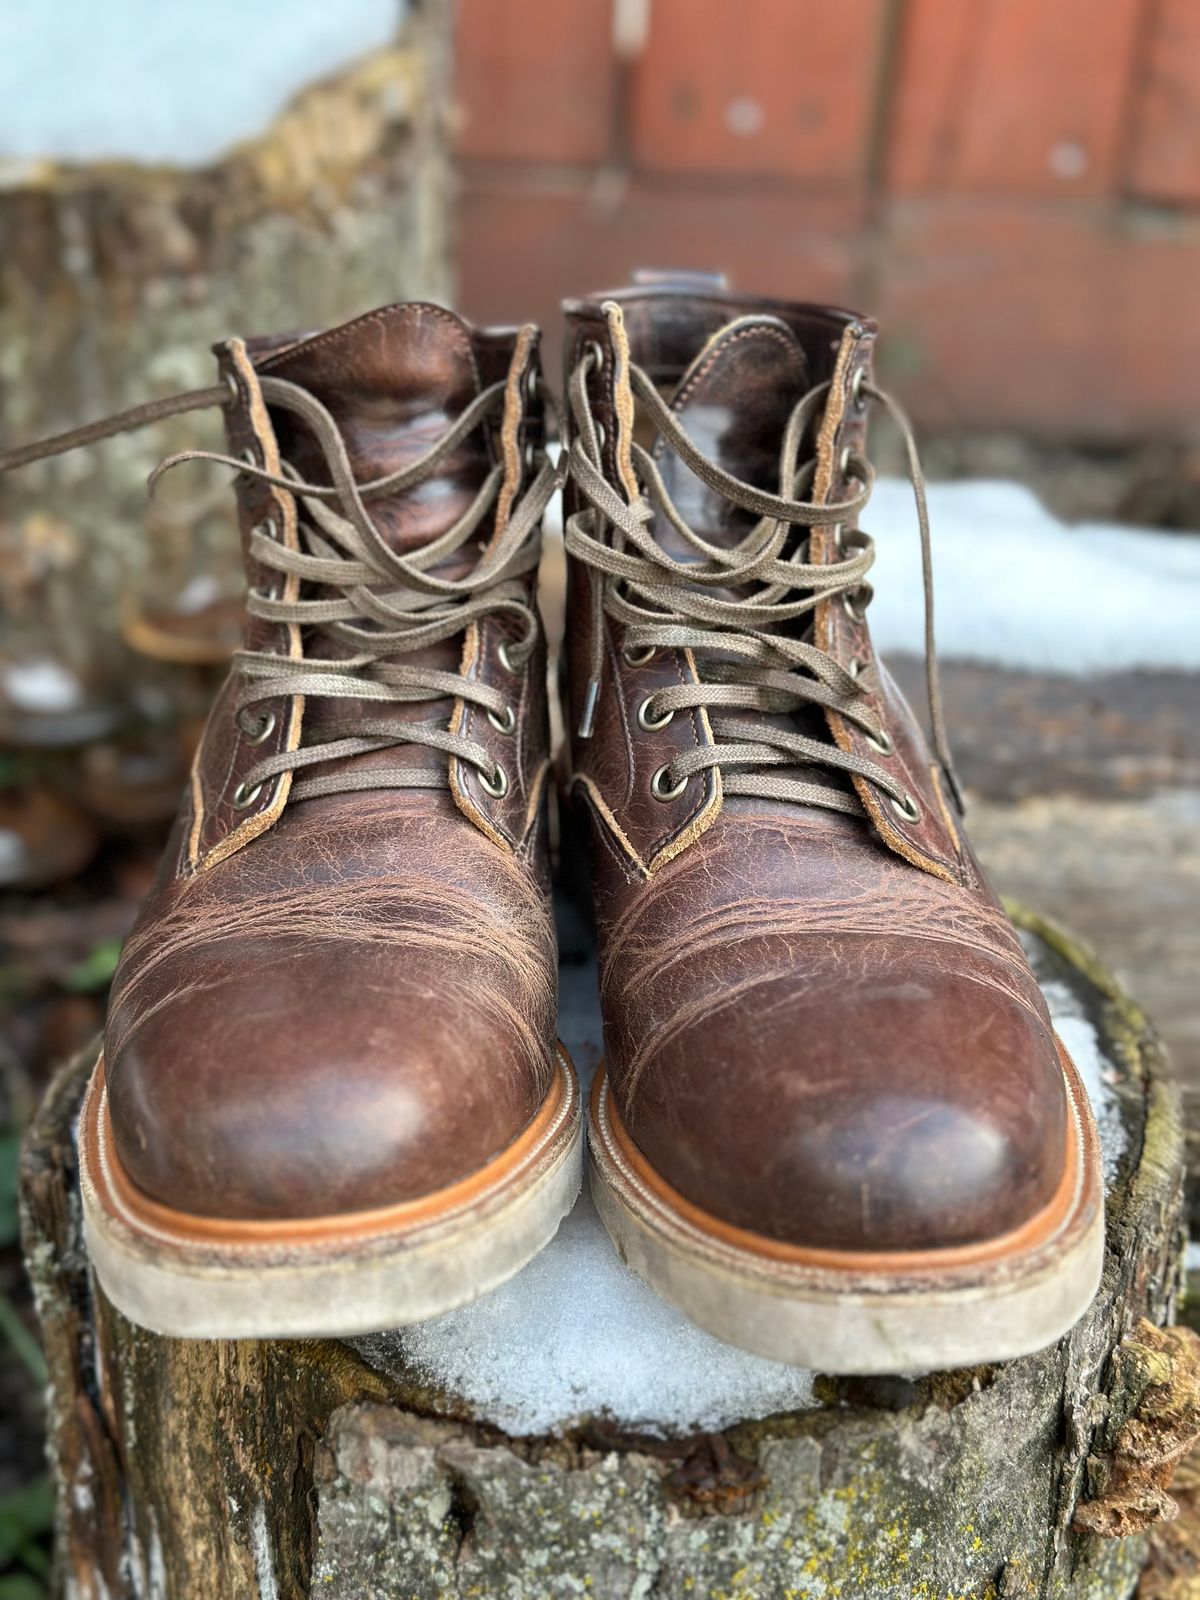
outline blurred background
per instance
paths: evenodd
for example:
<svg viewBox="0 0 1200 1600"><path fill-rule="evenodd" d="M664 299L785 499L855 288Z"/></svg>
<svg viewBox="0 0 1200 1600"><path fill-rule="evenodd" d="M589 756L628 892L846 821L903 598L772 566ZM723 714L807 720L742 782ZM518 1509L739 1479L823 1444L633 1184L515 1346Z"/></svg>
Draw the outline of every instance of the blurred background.
<svg viewBox="0 0 1200 1600"><path fill-rule="evenodd" d="M1200 8L1191 0L468 0L209 0L199 9L143 0L6 0L0 11L0 443L27 440L174 390L210 382L214 339L326 325L395 298L436 297L480 320L539 320L556 373L560 298L620 283L637 266L722 270L747 290L848 304L882 321L882 378L915 417L931 477L942 649L951 730L971 796L971 832L1001 889L1072 926L1120 973L1160 1026L1187 1090L1200 1090L1200 536L1200 269ZM179 473L148 508L145 475L169 449L216 444L210 419L189 417L0 480L0 1600L31 1600L49 1568L39 1425L41 1366L18 1258L15 1180L19 1138L53 1067L96 1033L119 944L153 872L207 704L239 634L241 579L227 484L199 468ZM874 634L919 704L919 568L906 489L885 477L865 520L880 547ZM555 547L547 555L548 610L562 571ZM879 432L880 464L898 470L895 442Z"/></svg>

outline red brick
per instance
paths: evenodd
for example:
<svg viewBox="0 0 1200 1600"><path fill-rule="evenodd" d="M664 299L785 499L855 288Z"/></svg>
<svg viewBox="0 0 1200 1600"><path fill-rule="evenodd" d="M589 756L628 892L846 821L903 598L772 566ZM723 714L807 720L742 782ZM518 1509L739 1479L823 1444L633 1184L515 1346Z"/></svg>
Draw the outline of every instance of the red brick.
<svg viewBox="0 0 1200 1600"><path fill-rule="evenodd" d="M848 201L738 192L687 191L643 182L607 200L583 186L540 189L530 184L500 183L486 174L468 172L459 203L457 250L459 302L468 315L480 321L538 320L546 331L550 371L557 372L561 299L620 286L638 266L725 270L739 288L800 298L838 301L851 298L856 244L864 218L862 208Z"/></svg>
<svg viewBox="0 0 1200 1600"><path fill-rule="evenodd" d="M1140 83L1134 115L1135 133L1130 173L1132 191L1149 200L1180 204L1200 203L1200 9L1195 0L1161 0L1151 13L1152 30L1148 40L1145 75Z"/></svg>
<svg viewBox="0 0 1200 1600"><path fill-rule="evenodd" d="M889 184L896 191L1055 195L1100 195L1112 192L1119 178L1120 143L1144 0L911 0L905 11L892 102L886 169Z"/></svg>
<svg viewBox="0 0 1200 1600"><path fill-rule="evenodd" d="M542 0L456 0L456 96L459 119L458 148L466 156L506 160L594 163L604 160L609 150L613 105L612 0L577 0L549 5Z"/></svg>
<svg viewBox="0 0 1200 1600"><path fill-rule="evenodd" d="M1196 372L1200 369L1200 221L1139 227L1116 222L1107 208L1091 204L1040 208L1014 203L932 200L895 203L881 253L882 277L875 305L885 322L882 358L892 387L925 425L937 428L1011 428L1022 433L1083 439L1177 436L1195 425Z"/></svg>
<svg viewBox="0 0 1200 1600"><path fill-rule="evenodd" d="M809 0L720 0L701 6L694 0L652 0L648 43L632 74L631 142L635 164L646 171L759 174L832 184L860 181L866 174L885 11L883 0L841 0L836 6Z"/></svg>

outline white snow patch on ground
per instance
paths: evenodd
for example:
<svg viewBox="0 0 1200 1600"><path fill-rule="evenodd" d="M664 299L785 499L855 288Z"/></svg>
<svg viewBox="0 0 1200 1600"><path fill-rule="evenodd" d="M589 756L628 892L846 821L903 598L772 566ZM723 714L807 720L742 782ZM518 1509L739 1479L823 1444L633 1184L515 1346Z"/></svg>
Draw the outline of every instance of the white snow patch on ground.
<svg viewBox="0 0 1200 1600"><path fill-rule="evenodd" d="M620 1262L584 1185L584 1193L550 1245L515 1278L472 1306L406 1329L353 1341L368 1361L381 1368L415 1366L434 1384L467 1402L474 1415L519 1436L555 1432L588 1415L607 1415L629 1429L669 1436L813 1406L813 1374L742 1353L699 1330ZM1098 1117L1106 1174L1111 1179L1125 1144L1125 1131L1095 1029L1066 983L1049 981L1045 993L1056 1024L1086 1084ZM559 1029L586 1085L599 1037L594 965L563 965Z"/></svg>
<svg viewBox="0 0 1200 1600"><path fill-rule="evenodd" d="M928 485L933 544L938 650L943 657L990 662L1016 669L1077 674L1145 669L1200 671L1200 537L1106 524L1067 524L1054 517L1026 487L1007 481L966 480ZM869 613L873 641L880 652L923 652L923 605L919 543L911 486L904 479L879 480L860 522L875 540L877 560L870 577L876 591Z"/></svg>
<svg viewBox="0 0 1200 1600"><path fill-rule="evenodd" d="M203 164L237 142L262 132L295 92L395 37L404 9L398 0L274 0L209 0L202 6L167 5L161 0L54 0L6 0L0 8L0 160L123 158L146 163Z"/></svg>

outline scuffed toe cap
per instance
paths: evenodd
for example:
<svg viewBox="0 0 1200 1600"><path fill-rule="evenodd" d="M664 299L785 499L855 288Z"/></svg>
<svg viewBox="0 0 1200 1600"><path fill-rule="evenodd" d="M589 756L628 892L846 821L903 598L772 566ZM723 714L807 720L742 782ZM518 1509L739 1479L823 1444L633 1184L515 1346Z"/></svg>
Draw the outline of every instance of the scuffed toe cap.
<svg viewBox="0 0 1200 1600"><path fill-rule="evenodd" d="M550 1082L553 1042L538 1018L524 1016L461 962L416 951L398 960L395 948L273 941L270 945L234 937L208 950L204 974L156 974L153 1004L143 990L130 999L114 998L106 1037L106 1078L116 1151L131 1180L153 1200L189 1214L226 1218L280 1220L338 1214L419 1199L476 1172L512 1142L535 1116Z"/></svg>
<svg viewBox="0 0 1200 1600"><path fill-rule="evenodd" d="M885 970L861 960L841 966L839 983L806 981L802 972L775 973L730 1004L718 992L687 1005L685 1026L665 1021L636 1054L610 1057L612 1088L628 1132L655 1169L686 1198L727 1223L797 1246L861 1252L919 1251L979 1244L1023 1226L1052 1201L1063 1179L1069 1114L1064 1078L1047 1022L1000 984L939 968L934 974L896 963L894 946Z"/></svg>

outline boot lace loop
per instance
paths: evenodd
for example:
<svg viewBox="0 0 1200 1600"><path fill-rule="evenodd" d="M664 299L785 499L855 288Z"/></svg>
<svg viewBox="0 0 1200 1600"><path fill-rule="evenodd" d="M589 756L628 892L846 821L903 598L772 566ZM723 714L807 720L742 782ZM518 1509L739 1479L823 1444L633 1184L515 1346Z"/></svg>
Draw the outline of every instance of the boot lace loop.
<svg viewBox="0 0 1200 1600"><path fill-rule="evenodd" d="M604 617L622 625L626 655L641 659L658 650L689 649L697 659L699 681L658 689L641 708L651 728L678 711L705 709L715 743L679 753L655 778L655 793L670 798L695 774L717 767L725 793L798 802L861 816L859 798L848 790L771 772L770 768L814 767L863 778L886 796L901 815L911 815L912 799L882 764L785 725L787 714L811 706L835 711L859 728L876 750L890 751L890 739L867 700L875 675L852 661L848 668L811 641L811 617L820 602L840 597L861 616L872 596L867 577L874 560L874 540L855 524L870 496L875 474L867 460L851 455L843 471L855 486L845 500L818 505L809 497L816 462L800 460L805 439L830 387L828 383L811 388L791 411L780 445L778 493L758 489L727 472L699 450L644 369L630 363L630 383L651 427L700 481L758 519L735 545L714 545L690 526L674 504L654 457L634 440L630 450L640 493L630 504L613 488L603 470L602 443L586 384L595 357L589 349L572 373L568 389L571 416L570 475L586 505L566 520L565 546L589 571L591 613L591 664L578 735L591 737L604 663ZM920 528L924 585L927 684L933 747L960 809L962 800L945 733L933 629L932 558L923 475L911 427L896 401L866 383L861 393L885 405L904 438ZM810 563L809 541L794 529L838 528L838 560ZM686 558L670 555L651 531L661 514L689 549Z"/></svg>

